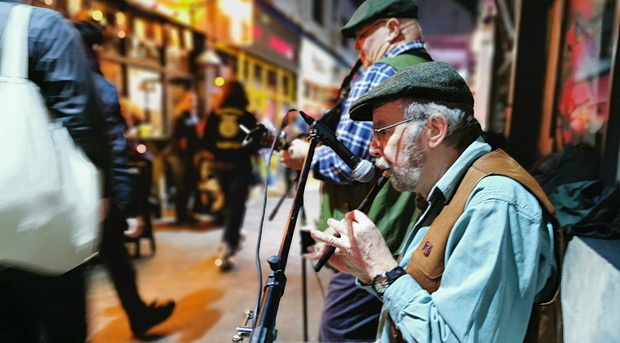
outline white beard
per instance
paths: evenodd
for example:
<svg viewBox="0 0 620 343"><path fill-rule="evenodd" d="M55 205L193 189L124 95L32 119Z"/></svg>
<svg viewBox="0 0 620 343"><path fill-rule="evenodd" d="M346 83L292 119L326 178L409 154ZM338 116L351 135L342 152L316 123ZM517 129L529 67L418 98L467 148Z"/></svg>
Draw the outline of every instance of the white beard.
<svg viewBox="0 0 620 343"><path fill-rule="evenodd" d="M378 168L386 170L385 175L389 177L392 184L395 189L402 192L407 191L413 192L417 187L421 177L422 169L424 166L428 157L427 152L421 147L419 134L413 136L415 137L407 137L406 140L411 143L404 147L403 154L407 157L402 166L398 167L393 165L383 157L376 160L375 164ZM411 136L409 133L407 136Z"/></svg>

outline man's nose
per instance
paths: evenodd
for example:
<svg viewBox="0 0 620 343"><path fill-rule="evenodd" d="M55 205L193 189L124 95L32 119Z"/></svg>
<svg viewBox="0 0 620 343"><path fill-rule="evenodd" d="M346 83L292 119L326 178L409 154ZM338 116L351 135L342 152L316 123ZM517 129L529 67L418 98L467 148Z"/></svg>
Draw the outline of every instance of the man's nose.
<svg viewBox="0 0 620 343"><path fill-rule="evenodd" d="M379 143L376 139L373 138L371 142L369 147L369 151L372 156L377 157L377 158L382 157L382 152L381 147Z"/></svg>

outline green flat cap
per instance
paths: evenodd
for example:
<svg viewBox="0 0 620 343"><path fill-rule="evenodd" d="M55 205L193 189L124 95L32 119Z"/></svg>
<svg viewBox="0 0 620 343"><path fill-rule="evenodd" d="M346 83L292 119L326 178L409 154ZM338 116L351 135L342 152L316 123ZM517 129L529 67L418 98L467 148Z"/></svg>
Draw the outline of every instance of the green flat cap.
<svg viewBox="0 0 620 343"><path fill-rule="evenodd" d="M353 102L350 109L350 116L353 120L364 121L371 121L373 116L373 109L375 105L403 98L411 98L465 104L473 107L474 99L467 84L454 67L444 62L426 62L411 66L394 75Z"/></svg>
<svg viewBox="0 0 620 343"><path fill-rule="evenodd" d="M349 21L341 30L343 37L354 37L356 30L369 23L375 20L385 18L417 18L418 6L413 0L366 0L354 13Z"/></svg>

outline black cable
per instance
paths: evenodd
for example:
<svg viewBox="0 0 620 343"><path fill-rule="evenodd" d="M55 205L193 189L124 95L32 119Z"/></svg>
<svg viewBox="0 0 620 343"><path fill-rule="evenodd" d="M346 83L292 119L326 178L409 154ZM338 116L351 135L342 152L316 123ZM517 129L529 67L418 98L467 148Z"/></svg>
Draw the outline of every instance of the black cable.
<svg viewBox="0 0 620 343"><path fill-rule="evenodd" d="M270 165L273 154L276 150L276 146L278 143L277 137L280 137L280 135L283 130L289 112L297 110L291 108L285 115L276 136L271 145L266 165L266 178L263 197L263 203L256 248L255 257L255 263L257 267L257 277L258 281L257 300L254 307L254 314L252 320L252 328L255 328L261 301L262 301L262 294L263 284L262 269L260 259L260 249L261 247L264 224L268 194L268 184L271 174Z"/></svg>

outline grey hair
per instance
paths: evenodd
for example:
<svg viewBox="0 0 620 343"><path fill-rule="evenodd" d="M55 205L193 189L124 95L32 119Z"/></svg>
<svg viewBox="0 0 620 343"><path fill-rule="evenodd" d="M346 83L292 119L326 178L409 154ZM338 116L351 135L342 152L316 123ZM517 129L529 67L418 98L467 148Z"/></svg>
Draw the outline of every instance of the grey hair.
<svg viewBox="0 0 620 343"><path fill-rule="evenodd" d="M441 113L448 123L448 132L446 136L445 141L448 146L453 146L457 149L462 152L475 140L481 135L482 131L479 123L473 114L473 108L469 105L457 103L441 102L418 99L403 99L400 105L406 120L411 119L415 122L426 121L432 114Z"/></svg>
<svg viewBox="0 0 620 343"><path fill-rule="evenodd" d="M397 18L400 27L403 34L406 36L407 40L423 40L423 36L422 29L417 19L413 18Z"/></svg>

